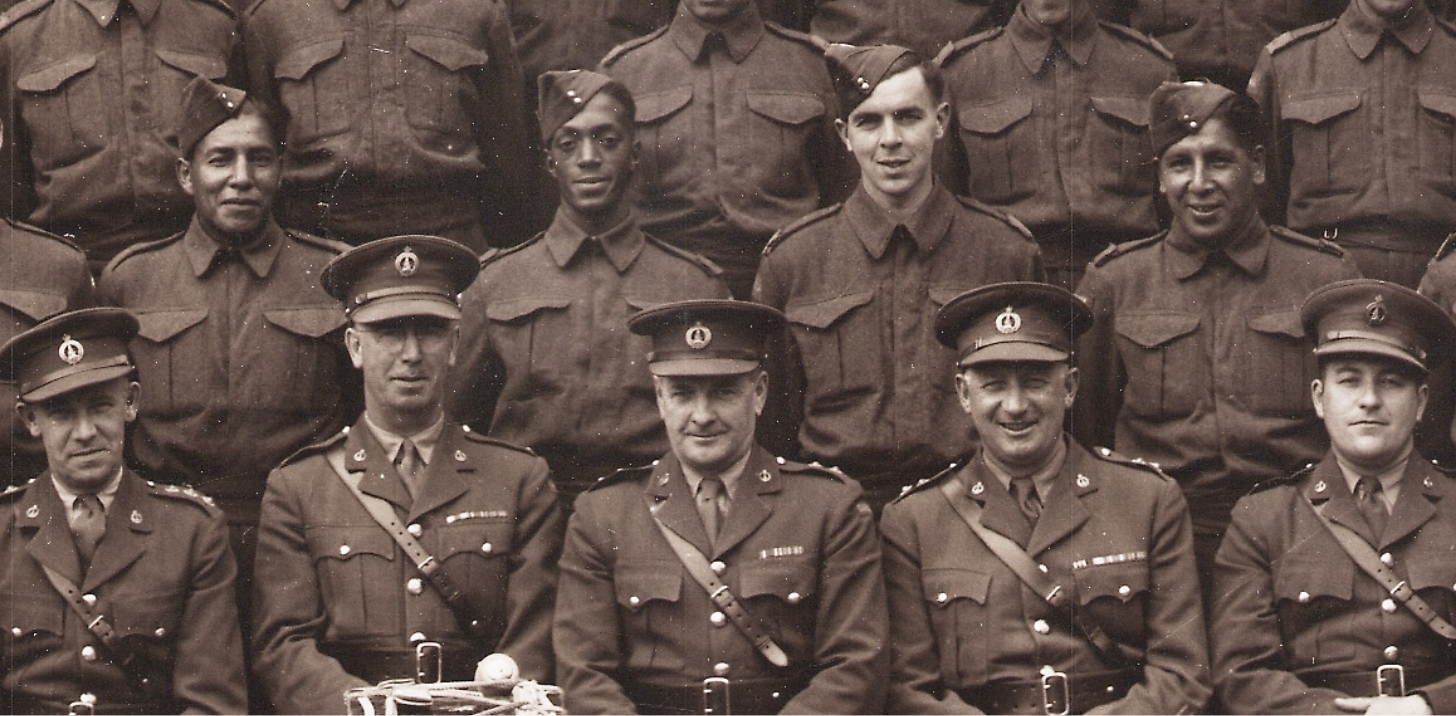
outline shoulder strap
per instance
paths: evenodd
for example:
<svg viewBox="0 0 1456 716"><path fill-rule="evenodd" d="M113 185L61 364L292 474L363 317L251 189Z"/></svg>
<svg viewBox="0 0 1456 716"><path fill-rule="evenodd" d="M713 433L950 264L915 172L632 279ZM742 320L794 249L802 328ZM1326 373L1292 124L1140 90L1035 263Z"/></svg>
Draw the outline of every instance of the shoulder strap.
<svg viewBox="0 0 1456 716"><path fill-rule="evenodd" d="M1033 559L1014 541L985 527L981 522L981 506L973 501L964 499L964 488L960 480L953 476L941 482L940 488L958 515L985 545L1030 588L1044 599L1057 613L1070 621L1074 631L1084 638L1093 648L1109 660L1122 666L1131 666L1139 660L1132 658L1096 624L1092 622L1086 611L1074 609L1067 591L1046 573L1042 572Z"/></svg>
<svg viewBox="0 0 1456 716"><path fill-rule="evenodd" d="M1400 579L1382 563L1375 550L1359 535L1345 526L1330 521L1323 512L1327 503L1316 506L1306 498L1306 502L1321 522L1360 569L1375 580L1393 597L1404 605L1438 635L1448 640L1456 640L1456 627L1446 621L1410 588L1406 581Z"/></svg>
<svg viewBox="0 0 1456 716"><path fill-rule="evenodd" d="M671 546L679 559L693 578L708 594L710 598L741 632L769 662L781 668L789 665L788 656L771 638L754 624L751 616L725 584L719 580L704 555L690 543L669 528L654 514L654 522Z"/></svg>
<svg viewBox="0 0 1456 716"><path fill-rule="evenodd" d="M94 610L94 598L88 600L73 581L49 566L41 565L48 580L54 588L81 619L87 628L110 654L135 689L148 694L149 678L140 672L141 664L135 652L128 650L105 615Z"/></svg>

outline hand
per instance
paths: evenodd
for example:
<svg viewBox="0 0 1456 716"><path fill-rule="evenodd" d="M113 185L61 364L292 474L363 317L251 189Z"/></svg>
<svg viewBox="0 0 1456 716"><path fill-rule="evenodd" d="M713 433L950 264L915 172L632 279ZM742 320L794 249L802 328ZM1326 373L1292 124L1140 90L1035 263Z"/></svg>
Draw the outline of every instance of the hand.
<svg viewBox="0 0 1456 716"><path fill-rule="evenodd" d="M1352 713L1399 715L1428 715L1433 713L1428 702L1420 694L1403 697L1380 696L1376 697L1340 697L1335 700L1335 706L1345 712Z"/></svg>

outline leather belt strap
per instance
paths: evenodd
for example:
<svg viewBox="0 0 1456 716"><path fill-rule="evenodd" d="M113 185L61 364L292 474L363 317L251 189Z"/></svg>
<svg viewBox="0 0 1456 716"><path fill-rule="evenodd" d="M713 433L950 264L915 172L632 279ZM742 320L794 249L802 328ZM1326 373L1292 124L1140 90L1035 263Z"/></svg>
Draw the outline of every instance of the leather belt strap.
<svg viewBox="0 0 1456 716"><path fill-rule="evenodd" d="M1396 679L1395 675L1388 673L1382 674L1379 669L1370 671L1334 674L1320 674L1300 675L1300 679L1311 688L1329 688L1353 697L1374 697L1382 694L1382 686ZM1438 670L1424 669L1402 669L1403 685L1407 693L1421 688L1447 676ZM1394 666L1389 664L1385 669L1389 672Z"/></svg>
<svg viewBox="0 0 1456 716"><path fill-rule="evenodd" d="M1047 681L1043 678L992 683L980 687L958 690L957 694L967 703L991 714L1045 713ZM1072 713L1085 713L1091 709L1121 699L1141 678L1135 669L1123 669L1115 671L1085 675L1069 675L1067 679L1068 711Z"/></svg>
<svg viewBox="0 0 1456 716"><path fill-rule="evenodd" d="M141 665L135 653L127 650L112 625L105 616L94 609L94 598L88 601L74 582L49 566L41 565L48 580L109 654L134 688L143 693L150 684L149 678L140 672Z"/></svg>
<svg viewBox="0 0 1456 716"><path fill-rule="evenodd" d="M758 678L730 679L713 677L707 680L672 686L661 686L646 684L630 684L625 686L625 692L642 713L661 713L702 714L709 713L710 708L721 707L721 701L716 705L706 692L710 687L708 681L718 682L718 688L726 689L728 709L724 711L711 711L716 716L723 713L752 714L778 714L790 700L805 688L808 680L799 678Z"/></svg>
<svg viewBox="0 0 1456 716"><path fill-rule="evenodd" d="M1124 652L1123 647L1106 635L1099 626L1090 619L1084 610L1075 610L1067 590L1040 569L1036 562L1014 541L985 527L981 522L981 507L975 500L965 499L964 487L958 477L953 475L942 481L940 488L957 514L987 547L1030 588L1044 599L1056 613L1067 620L1076 632L1109 661L1120 666L1131 666L1141 660Z"/></svg>
<svg viewBox="0 0 1456 716"><path fill-rule="evenodd" d="M787 655L774 641L755 624L752 618L725 583L719 580L705 556L693 545L666 526L654 512L653 520L693 579L707 592L710 598L740 631L769 662L778 667L786 667L790 664Z"/></svg>
<svg viewBox="0 0 1456 716"><path fill-rule="evenodd" d="M1323 513L1328 502L1317 505L1305 498L1307 503L1318 518L1358 567L1377 582L1393 597L1408 609L1438 635L1448 640L1456 640L1456 627L1445 620L1411 589L1406 581L1400 579L1382 563L1375 550L1357 533L1345 526L1332 521Z"/></svg>

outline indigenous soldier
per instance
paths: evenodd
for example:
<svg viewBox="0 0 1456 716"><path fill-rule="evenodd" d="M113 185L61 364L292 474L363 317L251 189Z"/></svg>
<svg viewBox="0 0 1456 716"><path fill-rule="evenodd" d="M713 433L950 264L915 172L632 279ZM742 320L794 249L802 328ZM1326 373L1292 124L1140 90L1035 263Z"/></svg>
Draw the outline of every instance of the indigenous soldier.
<svg viewBox="0 0 1456 716"><path fill-rule="evenodd" d="M923 57L934 57L947 43L1004 25L1017 5L1015 0L817 0L810 26L811 33L832 42L863 45L874 44L895 44L905 46Z"/></svg>
<svg viewBox="0 0 1456 716"><path fill-rule="evenodd" d="M515 659L522 678L549 681L552 675L550 627L562 525L546 462L524 450L477 435L443 418L444 381L455 356L460 313L457 297L477 275L476 257L458 243L438 237L403 236L378 240L344 253L327 266L321 277L325 289L344 304L350 323L344 339L354 366L363 372L365 413L350 429L291 457L270 476L263 500L256 568L255 670L280 713L343 712L345 689L433 672L446 681L471 680L478 660L495 651Z"/></svg>
<svg viewBox="0 0 1456 716"><path fill-rule="evenodd" d="M1447 235L1456 228L1456 64L1456 28L1433 17L1424 0L1352 0L1339 18L1283 35L1267 45L1247 89L1269 118L1266 139L1277 208L1291 228L1312 235L1323 235L1344 247L1358 263L1364 275L1416 288L1427 263Z"/></svg>
<svg viewBox="0 0 1456 716"><path fill-rule="evenodd" d="M175 180L176 151L169 135L177 123L178 100L185 85L197 75L216 80L241 72L235 15L222 0L23 0L7 11L0 21L0 182L0 213L76 239L98 270L118 252L134 242L185 230L193 204Z"/></svg>
<svg viewBox="0 0 1456 716"><path fill-rule="evenodd" d="M580 499L569 526L554 637L567 710L572 713L878 713L883 703L884 674L881 654L887 629L877 532L858 487L838 473L777 458L754 443L755 421L770 388L762 363L766 335L782 329L779 312L747 302L702 300L669 304L637 314L629 323L631 330L653 338L648 361L672 450L659 462L606 477Z"/></svg>
<svg viewBox="0 0 1456 716"><path fill-rule="evenodd" d="M938 59L955 102L954 139L950 144L951 188L1004 210L1025 222L1037 239L1052 283L1070 290L1075 287L1087 263L1109 244L1145 237L1160 229L1154 199L1157 176L1148 137L1148 97L1164 81L1177 79L1171 56L1157 42L1121 26L1097 22L1088 0L1028 0L1020 2L1007 27L963 39L946 49Z"/></svg>
<svg viewBox="0 0 1456 716"><path fill-rule="evenodd" d="M64 311L86 307L91 304L93 291L92 280L82 251L70 241L27 225L0 217L0 287L0 344L45 320ZM0 488L21 483L46 469L45 453L41 442L30 435L20 415L14 415L8 428L0 420ZM14 405L17 397L13 383L0 382L0 406Z"/></svg>
<svg viewBox="0 0 1456 716"><path fill-rule="evenodd" d="M566 504L596 479L623 467L645 465L669 447L653 400L650 376L640 362L649 341L622 329L633 309L693 298L727 298L728 291L711 262L643 234L633 217L630 190L639 152L634 130L632 98L621 84L593 71L549 72L540 77L540 114L548 170L560 187L561 203L550 229L517 248L485 255L481 275L462 298L462 362L453 372L450 406L452 417L490 428L490 436L531 448L547 459Z"/></svg>
<svg viewBox="0 0 1456 716"><path fill-rule="evenodd" d="M1148 459L1180 482L1189 505L1207 605L1213 556L1235 501L1261 480L1285 474L1318 457L1328 443L1303 392L1316 369L1296 313L1301 300L1314 288L1359 274L1338 246L1263 223L1257 208L1264 174L1256 108L1248 98L1212 83L1163 84L1151 97L1151 136L1159 161L1160 188L1172 216L1171 230L1149 238L1110 247L1093 261L1077 291L1091 306L1097 321L1079 341L1083 394L1073 410L1072 432L1087 446L1113 446L1120 452Z"/></svg>
<svg viewBox="0 0 1456 716"><path fill-rule="evenodd" d="M1313 403L1329 434L1331 448L1321 461L1287 478L1269 481L1239 502L1218 556L1211 633L1219 696L1232 713L1332 713L1407 714L1456 713L1456 559L1456 483L1414 451L1413 431L1428 401L1427 370L1448 359L1456 342L1456 326L1440 307L1403 286L1372 280L1340 282L1312 293L1299 314L1316 347L1320 376L1309 385Z"/></svg>
<svg viewBox="0 0 1456 716"><path fill-rule="evenodd" d="M703 254L725 268L725 279L737 298L748 297L762 248L775 230L846 194L853 170L834 138L835 101L820 49L810 37L762 20L753 0L682 0L673 21L664 29L618 47L603 60L602 70L628 87L637 103L638 136L643 146L638 204L644 229L680 247Z"/></svg>
<svg viewBox="0 0 1456 716"><path fill-rule="evenodd" d="M452 238L479 252L485 250L487 235L506 246L528 236L534 228L516 209L530 206L535 185L528 148L521 78L504 3L457 0L259 0L247 12L244 22L252 94L282 110L285 129L284 185L279 214L282 224L355 244L393 234L426 233Z"/></svg>
<svg viewBox="0 0 1456 716"><path fill-rule="evenodd" d="M4 492L0 523L0 708L9 713L243 713L247 707L242 643L234 600L235 567L223 514L191 488L151 483L122 466L127 424L135 419L139 392L126 345L139 328L132 314L117 308L93 308L59 315L16 337L0 348L0 379L17 383L18 410L31 433L43 441L49 468L28 485Z"/></svg>
<svg viewBox="0 0 1456 716"><path fill-rule="evenodd" d="M839 90L842 116L835 126L861 166L861 182L848 201L809 216L781 231L766 249L754 299L785 312L803 365L788 372L802 383L802 396L791 396L789 414L802 403L802 425L797 432L805 455L843 470L866 487L869 502L877 511L905 486L936 473L973 448L973 438L959 422L951 368L955 353L936 342L933 326L936 308L957 294L990 282L1043 279L1039 253L1022 226L1002 213L971 200L958 198L933 181L931 158L934 143L946 130L949 112L938 71L913 52L896 46L853 47L835 44L827 55Z"/></svg>
<svg viewBox="0 0 1456 716"><path fill-rule="evenodd" d="M895 668L891 683L891 711L899 713L1148 713L1199 713L1210 693L1206 645L1188 510L1177 484L1141 460L1126 460L1107 450L1088 452L1062 431L1063 419L1077 395L1078 373L1071 363L1072 341L1092 323L1088 306L1064 289L1033 283L1004 283L965 292L940 309L936 323L938 339L958 352L955 381L960 404L981 438L981 449L967 462L921 483L886 508L882 520Z"/></svg>

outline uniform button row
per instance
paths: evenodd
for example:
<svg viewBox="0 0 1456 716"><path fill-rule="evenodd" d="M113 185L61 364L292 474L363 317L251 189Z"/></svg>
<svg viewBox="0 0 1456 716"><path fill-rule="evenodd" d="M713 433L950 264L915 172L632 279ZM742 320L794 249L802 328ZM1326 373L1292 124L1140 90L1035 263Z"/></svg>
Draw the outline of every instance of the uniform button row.
<svg viewBox="0 0 1456 716"><path fill-rule="evenodd" d="M715 676L727 676L731 669L730 665L725 662L720 662L714 665L713 669Z"/></svg>
<svg viewBox="0 0 1456 716"><path fill-rule="evenodd" d="M412 595L420 595L423 590L423 584L421 578L411 578L406 583L406 590Z"/></svg>
<svg viewBox="0 0 1456 716"><path fill-rule="evenodd" d="M1041 635L1047 635L1050 631L1050 625L1044 620L1038 619L1033 622L1032 627L1035 632Z"/></svg>
<svg viewBox="0 0 1456 716"><path fill-rule="evenodd" d="M1392 645L1384 648L1383 654L1386 660L1392 662L1399 658L1399 650L1396 646Z"/></svg>
<svg viewBox="0 0 1456 716"><path fill-rule="evenodd" d="M1388 614L1396 613L1397 607L1393 599L1387 598L1381 602L1381 610Z"/></svg>
<svg viewBox="0 0 1456 716"><path fill-rule="evenodd" d="M727 623L727 619L724 613L720 611L715 611L710 615L709 619L713 626L718 627L722 627Z"/></svg>

